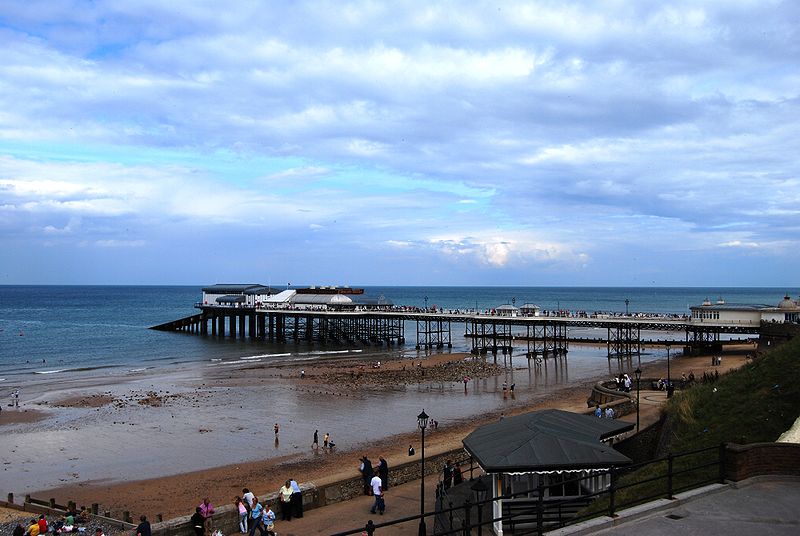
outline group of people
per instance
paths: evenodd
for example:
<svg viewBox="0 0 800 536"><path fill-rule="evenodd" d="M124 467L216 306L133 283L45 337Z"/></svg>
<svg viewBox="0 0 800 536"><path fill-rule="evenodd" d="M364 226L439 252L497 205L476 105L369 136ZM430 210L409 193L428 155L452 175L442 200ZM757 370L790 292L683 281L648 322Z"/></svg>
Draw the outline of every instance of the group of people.
<svg viewBox="0 0 800 536"><path fill-rule="evenodd" d="M252 536L258 530L261 536L265 534L271 536L275 536L274 525L276 515L272 510L270 501L260 502L256 496L245 487L242 496L235 496L234 503L238 510L239 520L239 530L241 534L249 534ZM197 536L201 536L199 523L202 518L202 513L198 510L193 517L193 523Z"/></svg>
<svg viewBox="0 0 800 536"><path fill-rule="evenodd" d="M615 379L617 386L617 390L625 392L630 392L632 389L632 381L630 377L627 373L622 373Z"/></svg>
<svg viewBox="0 0 800 536"><path fill-rule="evenodd" d="M445 463L443 470L442 483L444 489L448 489L452 486L460 484L463 482L463 476L461 467L458 463L454 463L448 459Z"/></svg>
<svg viewBox="0 0 800 536"><path fill-rule="evenodd" d="M42 536L49 533L58 534L76 531L80 530L78 526L89 522L89 513L85 506L79 511L72 509L66 512L57 520L51 524L49 524L44 514L41 514L38 519L32 517L27 528L24 527L20 524L13 530L13 536ZM81 526L80 531L85 530ZM150 536L149 534L144 536Z"/></svg>
<svg viewBox="0 0 800 536"><path fill-rule="evenodd" d="M331 439L330 433L326 432L323 437L323 441L322 443L323 449L333 449L335 446ZM319 440L319 435L318 430L315 430L313 436L312 445L312 449L316 450L320 447Z"/></svg>
<svg viewBox="0 0 800 536"><path fill-rule="evenodd" d="M596 404L594 413L595 417L600 418L607 418L612 419L616 416L613 408L609 406L606 407L604 411L599 404Z"/></svg>
<svg viewBox="0 0 800 536"><path fill-rule="evenodd" d="M241 496L236 496L234 500L239 516L239 533L254 536L257 530L263 536L275 536L275 522L278 516L273 510L271 501L261 501L247 488L243 488ZM280 508L281 520L290 522L293 517L303 518L303 499L302 492L296 480L290 479L279 489L278 498ZM198 533L197 536L209 536L209 534ZM197 531L197 523L194 527Z"/></svg>
<svg viewBox="0 0 800 536"><path fill-rule="evenodd" d="M364 495L370 495L374 496L375 500L370 510L372 514L378 513L383 516L385 510L385 499L384 495L388 487L388 480L389 468L388 463L383 456L379 456L377 465L374 466L365 454L360 460L359 470L362 476Z"/></svg>

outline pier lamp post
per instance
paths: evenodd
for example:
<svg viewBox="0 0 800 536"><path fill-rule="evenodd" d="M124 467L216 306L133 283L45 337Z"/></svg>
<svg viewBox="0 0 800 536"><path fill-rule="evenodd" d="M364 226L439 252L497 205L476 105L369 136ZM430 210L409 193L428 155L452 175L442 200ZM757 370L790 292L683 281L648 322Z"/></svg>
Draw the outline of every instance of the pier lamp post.
<svg viewBox="0 0 800 536"><path fill-rule="evenodd" d="M428 303L428 298L426 295L424 298L425 309L427 313Z"/></svg>
<svg viewBox="0 0 800 536"><path fill-rule="evenodd" d="M483 503L486 498L488 487L482 479L478 479L470 488L474 492L477 509L478 523L478 536L482 536L483 521L482 516Z"/></svg>
<svg viewBox="0 0 800 536"><path fill-rule="evenodd" d="M424 517L425 509L425 502L424 498L425 494L425 445L424 441L425 437L425 431L427 427L429 417L424 410L418 415L418 426L421 431L421 482L420 505L420 522L418 536L426 536L427 530Z"/></svg>
<svg viewBox="0 0 800 536"><path fill-rule="evenodd" d="M671 398L673 390L672 387L670 371L670 354L671 344L666 344L667 352L667 398Z"/></svg>
<svg viewBox="0 0 800 536"><path fill-rule="evenodd" d="M626 308L626 310L625 313L627 317L629 314L629 299L626 298L624 302L625 302Z"/></svg>
<svg viewBox="0 0 800 536"><path fill-rule="evenodd" d="M640 424L640 382L642 371L638 366L634 373L636 379L637 391L637 412L636 429L638 433Z"/></svg>

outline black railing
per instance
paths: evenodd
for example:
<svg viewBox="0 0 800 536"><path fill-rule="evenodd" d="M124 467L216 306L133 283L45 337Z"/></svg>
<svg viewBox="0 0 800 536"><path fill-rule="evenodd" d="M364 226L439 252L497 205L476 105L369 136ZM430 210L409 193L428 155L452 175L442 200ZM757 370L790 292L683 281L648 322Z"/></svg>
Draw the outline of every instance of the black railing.
<svg viewBox="0 0 800 536"><path fill-rule="evenodd" d="M457 535L473 535L473 530L490 534L490 525L500 522L509 534L520 535L542 534L548 531L602 516L614 517L619 510L663 498L672 499L676 493L718 482L725 482L725 444L669 455L646 462L594 473L559 482L559 487L575 486L586 491L584 480L608 474L609 487L601 491L565 498L547 498L547 486L541 484L536 488L478 501L469 495L460 506L453 506L446 489L437 490L436 511L425 513L425 518L435 517L433 534L438 536ZM378 535L380 528L411 522L419 522L421 515L414 515L374 525ZM345 536L362 533L364 527L334 534L333 536ZM504 501L500 516L495 517L493 505L497 501Z"/></svg>

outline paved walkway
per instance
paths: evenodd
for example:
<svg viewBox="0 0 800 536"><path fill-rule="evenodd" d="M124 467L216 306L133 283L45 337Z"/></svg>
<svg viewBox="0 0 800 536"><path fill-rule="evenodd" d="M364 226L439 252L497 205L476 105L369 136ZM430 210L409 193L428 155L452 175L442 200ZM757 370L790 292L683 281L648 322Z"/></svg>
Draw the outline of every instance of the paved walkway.
<svg viewBox="0 0 800 536"><path fill-rule="evenodd" d="M383 522L419 514L420 506L420 486L421 482L419 480L398 486L390 486L385 495L386 511L384 516L368 513L374 501L374 497L364 496L305 512L304 517L287 522L281 521L276 522L276 530L279 536L328 535L356 528L363 528L370 519L377 525ZM417 533L419 520L376 530L376 535L387 536L413 535ZM435 474L426 478L426 510L430 511L434 508L436 480ZM433 519L427 521L428 533L432 535Z"/></svg>
<svg viewBox="0 0 800 536"><path fill-rule="evenodd" d="M620 512L617 526L605 528L594 527L585 532L571 532L575 534L650 536L686 534L738 536L768 535L800 535L800 479L779 480L768 477L758 477L736 489L729 485L720 487L718 491L699 496L691 496L691 492L678 497L678 501L660 501L650 504L651 510L640 509L636 512L629 511L627 520L625 512Z"/></svg>

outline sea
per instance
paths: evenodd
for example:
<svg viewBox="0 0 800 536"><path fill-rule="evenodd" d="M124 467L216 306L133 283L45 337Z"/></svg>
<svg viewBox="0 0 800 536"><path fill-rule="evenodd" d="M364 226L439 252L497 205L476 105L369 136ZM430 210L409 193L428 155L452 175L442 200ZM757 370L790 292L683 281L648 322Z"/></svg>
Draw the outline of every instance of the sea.
<svg viewBox="0 0 800 536"><path fill-rule="evenodd" d="M180 333L153 331L149 327L197 313L194 305L202 299L201 286L0 286L0 391L47 376L73 378L100 374L113 376L124 375L157 368L173 368L238 360L288 362L362 351L355 347L283 344L227 338L223 339ZM546 310L594 311L669 314L688 314L690 306L701 304L705 299L745 304L777 304L784 295L798 296L798 288L725 288L703 287L674 288L608 287L514 287L374 286L364 288L367 295L387 298L397 305L451 309L490 309L503 304L535 304ZM462 333L454 334L454 351L465 351L470 348ZM394 350L403 355L414 351L414 334L407 334L406 348Z"/></svg>

